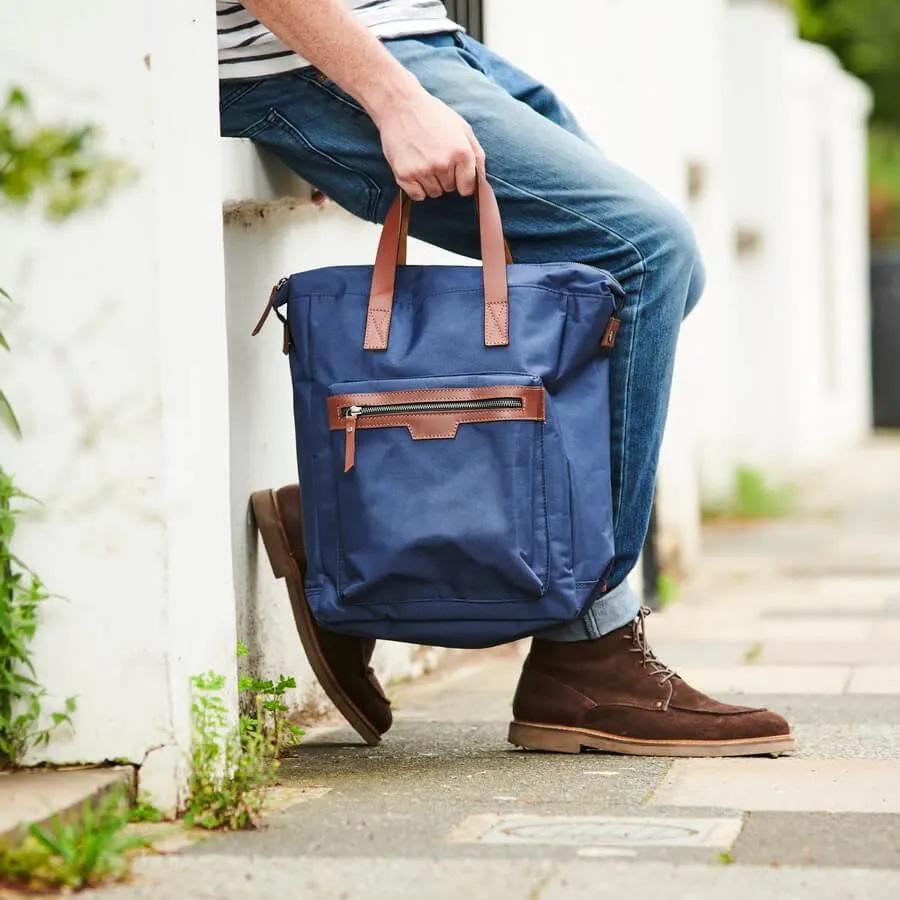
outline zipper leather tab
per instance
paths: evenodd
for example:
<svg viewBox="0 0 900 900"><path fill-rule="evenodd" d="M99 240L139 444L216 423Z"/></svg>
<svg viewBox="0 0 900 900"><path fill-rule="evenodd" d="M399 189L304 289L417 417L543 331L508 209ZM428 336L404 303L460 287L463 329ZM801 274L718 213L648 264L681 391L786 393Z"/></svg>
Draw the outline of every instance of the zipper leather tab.
<svg viewBox="0 0 900 900"><path fill-rule="evenodd" d="M362 411L362 408L358 406L352 406L347 411L345 415L345 465L344 470L345 474L352 470L355 464L356 444L357 418Z"/></svg>
<svg viewBox="0 0 900 900"><path fill-rule="evenodd" d="M612 349L615 345L618 332L621 325L621 320L618 315L614 314L609 319L607 325L600 342L600 347L605 350Z"/></svg>
<svg viewBox="0 0 900 900"><path fill-rule="evenodd" d="M277 295L280 290L287 282L288 278L281 278L272 288L264 309L257 323L251 333L251 336L255 336L261 331L274 307L275 302Z"/></svg>

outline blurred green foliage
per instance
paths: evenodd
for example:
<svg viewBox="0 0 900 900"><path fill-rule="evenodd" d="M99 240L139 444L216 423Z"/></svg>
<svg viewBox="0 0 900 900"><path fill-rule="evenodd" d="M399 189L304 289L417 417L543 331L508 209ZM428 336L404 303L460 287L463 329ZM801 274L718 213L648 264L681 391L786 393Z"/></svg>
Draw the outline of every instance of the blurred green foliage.
<svg viewBox="0 0 900 900"><path fill-rule="evenodd" d="M0 102L0 214L9 208L23 208L33 203L51 220L64 220L79 210L102 202L115 184L132 177L134 173L121 161L100 153L97 129L90 125L46 124L36 120L27 96L21 88L13 87ZM20 427L12 405L4 391L0 388L0 427L19 435ZM8 351L10 347L2 329L2 317L0 317L0 349ZM11 301L8 293L0 286L0 302L5 304Z"/></svg>
<svg viewBox="0 0 900 900"><path fill-rule="evenodd" d="M872 90L874 103L870 136L870 232L875 245L900 244L900 0L794 0L802 38L828 46L836 54L847 69L865 81Z"/></svg>
<svg viewBox="0 0 900 900"><path fill-rule="evenodd" d="M873 121L900 128L900 2L896 0L796 0L795 4L802 38L826 45L834 51L847 69L858 76L870 86L874 95Z"/></svg>
<svg viewBox="0 0 900 900"><path fill-rule="evenodd" d="M104 156L99 152L97 128L90 125L43 124L35 120L27 96L20 88L13 88L0 106L0 210L5 206L23 206L35 200L50 219L64 219L80 209L97 204L105 199L111 189L128 172L125 164Z"/></svg>

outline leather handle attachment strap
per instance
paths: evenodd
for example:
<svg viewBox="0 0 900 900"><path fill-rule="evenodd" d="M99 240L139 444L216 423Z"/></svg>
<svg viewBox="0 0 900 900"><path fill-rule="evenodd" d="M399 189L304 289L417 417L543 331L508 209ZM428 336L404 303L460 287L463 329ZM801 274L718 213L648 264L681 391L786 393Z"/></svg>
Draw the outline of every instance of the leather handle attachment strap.
<svg viewBox="0 0 900 900"><path fill-rule="evenodd" d="M486 178L478 176L476 191L484 282L484 342L486 347L507 346L509 342L509 308L506 264L512 261L503 235L499 209L495 195ZM368 307L364 344L365 350L386 350L388 345L397 266L405 264L410 204L409 198L401 192L390 207L383 228L376 256Z"/></svg>

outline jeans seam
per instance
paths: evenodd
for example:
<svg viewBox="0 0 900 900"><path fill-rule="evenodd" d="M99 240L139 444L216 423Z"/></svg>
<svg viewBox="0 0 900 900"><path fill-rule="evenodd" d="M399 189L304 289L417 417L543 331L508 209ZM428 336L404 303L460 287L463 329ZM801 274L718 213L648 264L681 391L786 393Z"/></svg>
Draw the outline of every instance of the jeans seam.
<svg viewBox="0 0 900 900"><path fill-rule="evenodd" d="M261 81L256 78L237 87L220 102L220 109L223 111L230 109L233 105L246 97L260 85Z"/></svg>
<svg viewBox="0 0 900 900"><path fill-rule="evenodd" d="M361 217L370 221L374 221L382 191L378 183L367 174L339 160L315 145L306 137L300 129L279 112L278 108L271 108L266 119L274 126L281 129L301 142L309 151L322 157L335 166L356 176L361 182L368 196L365 210Z"/></svg>
<svg viewBox="0 0 900 900"><path fill-rule="evenodd" d="M311 74L303 74L304 70L299 70L294 73L295 77L301 79L309 85L323 91L357 113L367 115L364 108L356 101L351 97L343 92L336 84L329 79L322 81L315 75Z"/></svg>
<svg viewBox="0 0 900 900"><path fill-rule="evenodd" d="M635 243L608 226L564 205L556 203L517 185L511 183L491 173L491 179L513 190L530 197L544 204L571 215L619 239L634 251L638 259L640 273L631 338L628 345L623 383L623 397L628 395L631 380L633 352L638 322L638 313L646 276L646 259ZM614 532L619 527L625 476L628 451L626 412L627 404L623 403L621 413L623 417L621 446L622 452L619 476L620 476L619 495L615 503L613 524Z"/></svg>

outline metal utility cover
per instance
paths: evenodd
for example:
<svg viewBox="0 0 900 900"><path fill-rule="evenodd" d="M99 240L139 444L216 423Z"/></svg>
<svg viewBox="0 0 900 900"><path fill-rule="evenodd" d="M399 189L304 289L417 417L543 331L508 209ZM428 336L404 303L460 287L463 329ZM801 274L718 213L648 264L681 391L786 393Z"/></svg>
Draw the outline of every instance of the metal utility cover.
<svg viewBox="0 0 900 900"><path fill-rule="evenodd" d="M740 832L743 821L739 818L596 817L590 816L560 817L546 817L527 815L483 815L470 817L457 828L450 840L457 843L517 844L545 844L571 846L664 847L730 847Z"/></svg>

